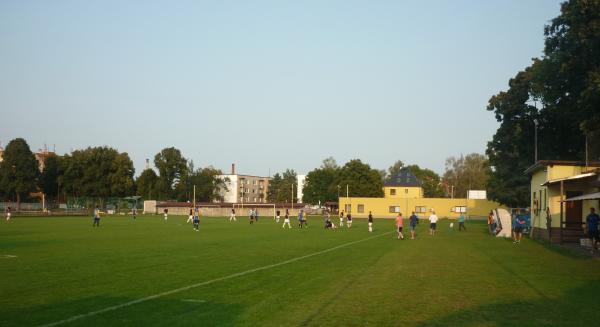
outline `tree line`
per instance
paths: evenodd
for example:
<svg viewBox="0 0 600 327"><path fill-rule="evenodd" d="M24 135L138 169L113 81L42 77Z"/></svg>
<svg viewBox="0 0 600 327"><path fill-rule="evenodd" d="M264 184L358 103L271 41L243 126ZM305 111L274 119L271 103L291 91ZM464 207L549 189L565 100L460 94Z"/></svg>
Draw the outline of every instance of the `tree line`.
<svg viewBox="0 0 600 327"><path fill-rule="evenodd" d="M600 27L600 1L570 0L561 4L561 14L544 27L545 44L542 58L533 58L530 65L509 80L508 89L491 97L486 110L493 112L500 125L487 147L487 154L491 165L490 186L490 196L501 203L515 207L529 205L529 177L522 173L538 159L584 161L586 157L590 160L600 160ZM537 158L535 158L536 146L536 127L537 131Z"/></svg>
<svg viewBox="0 0 600 327"><path fill-rule="evenodd" d="M152 169L145 169L136 180L134 165L128 154L107 146L91 147L74 151L63 156L49 155L45 160L41 172L37 159L24 139L18 137L7 144L0 167L0 198L14 200L18 203L32 192L43 192L48 199L56 199L60 197L88 197L92 198L123 197L137 194L147 199L190 201L193 196L193 186L196 185L196 200L209 202L221 197L219 190L226 189L225 181L219 178L221 171L212 167L195 168L193 162L185 158L178 149L172 147L161 150L154 158L154 164L159 174Z"/></svg>

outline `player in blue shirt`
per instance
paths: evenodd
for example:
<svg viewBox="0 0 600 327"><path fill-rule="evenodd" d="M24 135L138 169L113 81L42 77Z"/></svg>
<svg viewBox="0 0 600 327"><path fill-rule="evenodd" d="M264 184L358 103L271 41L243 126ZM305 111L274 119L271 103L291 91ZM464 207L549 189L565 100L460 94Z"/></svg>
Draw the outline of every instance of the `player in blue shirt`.
<svg viewBox="0 0 600 327"><path fill-rule="evenodd" d="M522 217L521 215L516 215L515 222L515 226L513 230L513 235L514 239L513 243L517 243L516 244L520 243L522 236L523 230L525 226L526 222Z"/></svg>
<svg viewBox="0 0 600 327"><path fill-rule="evenodd" d="M419 221L418 219L419 219L413 210L411 217L410 215L409 220L409 222L411 235L411 239L415 239L416 229L417 225Z"/></svg>
<svg viewBox="0 0 600 327"><path fill-rule="evenodd" d="M195 231L199 231L199 210L198 208L194 208L193 225Z"/></svg>
<svg viewBox="0 0 600 327"><path fill-rule="evenodd" d="M595 208L591 208L590 213L587 217L586 220L588 231L588 236L592 242L592 253L598 249L598 242L600 242L600 235L598 227L600 220L600 216L595 212Z"/></svg>

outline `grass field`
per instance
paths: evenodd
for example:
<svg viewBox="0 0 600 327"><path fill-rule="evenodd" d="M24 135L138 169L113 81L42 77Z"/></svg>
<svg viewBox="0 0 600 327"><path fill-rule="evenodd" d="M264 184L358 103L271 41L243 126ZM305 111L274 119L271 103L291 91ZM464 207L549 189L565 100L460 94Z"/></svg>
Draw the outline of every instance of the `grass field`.
<svg viewBox="0 0 600 327"><path fill-rule="evenodd" d="M102 217L101 228L92 228L91 218L14 218L10 222L0 221L0 326L30 326L51 324L97 326L129 325L186 326L194 325L307 326L473 326L598 325L600 321L600 261L559 250L549 245L527 240L517 245L509 241L488 237L483 222L468 222L466 234L448 230L448 221L441 221L438 236L428 236L426 223L419 224L417 240L397 241L392 220L375 220L375 232L368 234L366 221L358 219L351 230L325 231L320 218L309 218L309 230L284 230L271 219L263 218L251 227L245 218L231 224L224 218L204 218L199 232L194 232L183 216L172 216L165 222L160 216L122 217Z"/></svg>

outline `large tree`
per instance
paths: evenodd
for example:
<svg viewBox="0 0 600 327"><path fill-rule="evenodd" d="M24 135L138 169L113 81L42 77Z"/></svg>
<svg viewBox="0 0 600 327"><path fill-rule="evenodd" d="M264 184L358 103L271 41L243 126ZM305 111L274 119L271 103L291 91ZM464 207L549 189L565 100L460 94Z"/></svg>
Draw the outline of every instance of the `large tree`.
<svg viewBox="0 0 600 327"><path fill-rule="evenodd" d="M590 146L590 159L600 159L600 131L600 39L600 1L569 0L561 5L561 14L545 27L545 45L543 58L534 59L532 65L526 68L509 81L509 89L499 93L491 98L487 109L493 111L500 125L487 149L492 173L489 182L489 194L493 199L510 206L526 206L529 202L529 178L522 173L525 169L534 163L536 121L538 128L538 159L584 160L586 137Z"/></svg>
<svg viewBox="0 0 600 327"><path fill-rule="evenodd" d="M57 197L59 194L59 178L63 173L61 162L61 157L55 155L51 155L45 159L44 168L39 179L39 188L44 192L46 196L51 197Z"/></svg>
<svg viewBox="0 0 600 327"><path fill-rule="evenodd" d="M313 204L337 201L338 199L338 188L336 183L338 175L340 169L334 159L330 157L324 160L320 168L315 169L308 173L306 177L305 185L303 189L303 202Z"/></svg>
<svg viewBox="0 0 600 327"><path fill-rule="evenodd" d="M444 181L449 185L453 187L453 193L454 197L466 198L468 190L486 190L488 181L490 174L489 162L485 156L477 153L473 153L465 156L461 155L460 157L451 157L446 160L446 170L444 176Z"/></svg>
<svg viewBox="0 0 600 327"><path fill-rule="evenodd" d="M66 194L77 196L81 196L98 198L127 196L133 194L133 176L134 172L133 165L127 153L120 153L115 149L108 147L89 147L83 150L75 150L70 154L64 156L63 163L64 174L59 179Z"/></svg>
<svg viewBox="0 0 600 327"><path fill-rule="evenodd" d="M182 155L180 151L173 147L162 149L156 156L155 154L154 163L159 172L159 178L157 182L157 188L159 192L158 197L161 199L174 199L177 195L176 190L183 177L185 179L188 170L187 161Z"/></svg>
<svg viewBox="0 0 600 327"><path fill-rule="evenodd" d="M7 196L16 196L17 204L17 210L19 210L20 203L22 196L27 196L30 192L35 191L38 180L40 174L39 165L27 142L21 138L17 138L10 141L6 147L3 156L3 160L0 164L0 187Z"/></svg>
<svg viewBox="0 0 600 327"><path fill-rule="evenodd" d="M358 159L354 159L345 164L340 170L338 176L336 184L341 186L343 195L347 194L352 197L383 197L383 182L380 174L378 170L372 168Z"/></svg>
<svg viewBox="0 0 600 327"><path fill-rule="evenodd" d="M281 174L277 173L275 174L273 179L269 183L269 187L267 193L267 198L269 202L282 203L286 203L297 202L298 198L297 197L297 175L295 171L291 169L287 169L286 171Z"/></svg>
<svg viewBox="0 0 600 327"><path fill-rule="evenodd" d="M139 176L136 181L137 194L141 196L145 199L153 199L157 197L156 188L156 184L158 179L157 175L153 169L145 169Z"/></svg>

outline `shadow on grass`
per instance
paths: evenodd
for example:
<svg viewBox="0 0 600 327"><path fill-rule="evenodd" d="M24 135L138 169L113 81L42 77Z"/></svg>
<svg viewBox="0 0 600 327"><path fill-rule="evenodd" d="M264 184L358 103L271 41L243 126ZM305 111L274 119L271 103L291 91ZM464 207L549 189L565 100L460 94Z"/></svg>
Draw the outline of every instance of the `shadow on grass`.
<svg viewBox="0 0 600 327"><path fill-rule="evenodd" d="M228 304L212 302L207 300L187 298L183 296L176 298L160 298L105 312L86 316L89 313L136 300L132 298L96 296L79 300L27 308L19 311L0 314L0 326L41 326L58 322L63 322L59 326L120 326L124 325L131 326L191 326L195 325L210 326L230 326L242 323L238 319L244 310L243 306L238 304ZM66 321L70 318L80 315L85 316L75 320Z"/></svg>
<svg viewBox="0 0 600 327"><path fill-rule="evenodd" d="M570 290L557 299L544 298L537 300L528 300L496 303L478 306L420 323L416 326L592 326L597 325L600 320L600 313L597 303L600 292L600 281L594 281L587 287Z"/></svg>
<svg viewBox="0 0 600 327"><path fill-rule="evenodd" d="M582 247L578 244L574 243L560 244L551 243L550 241L537 239L530 239L539 244L543 247L549 250L570 258L583 260L587 260L598 257L590 254L588 249Z"/></svg>

